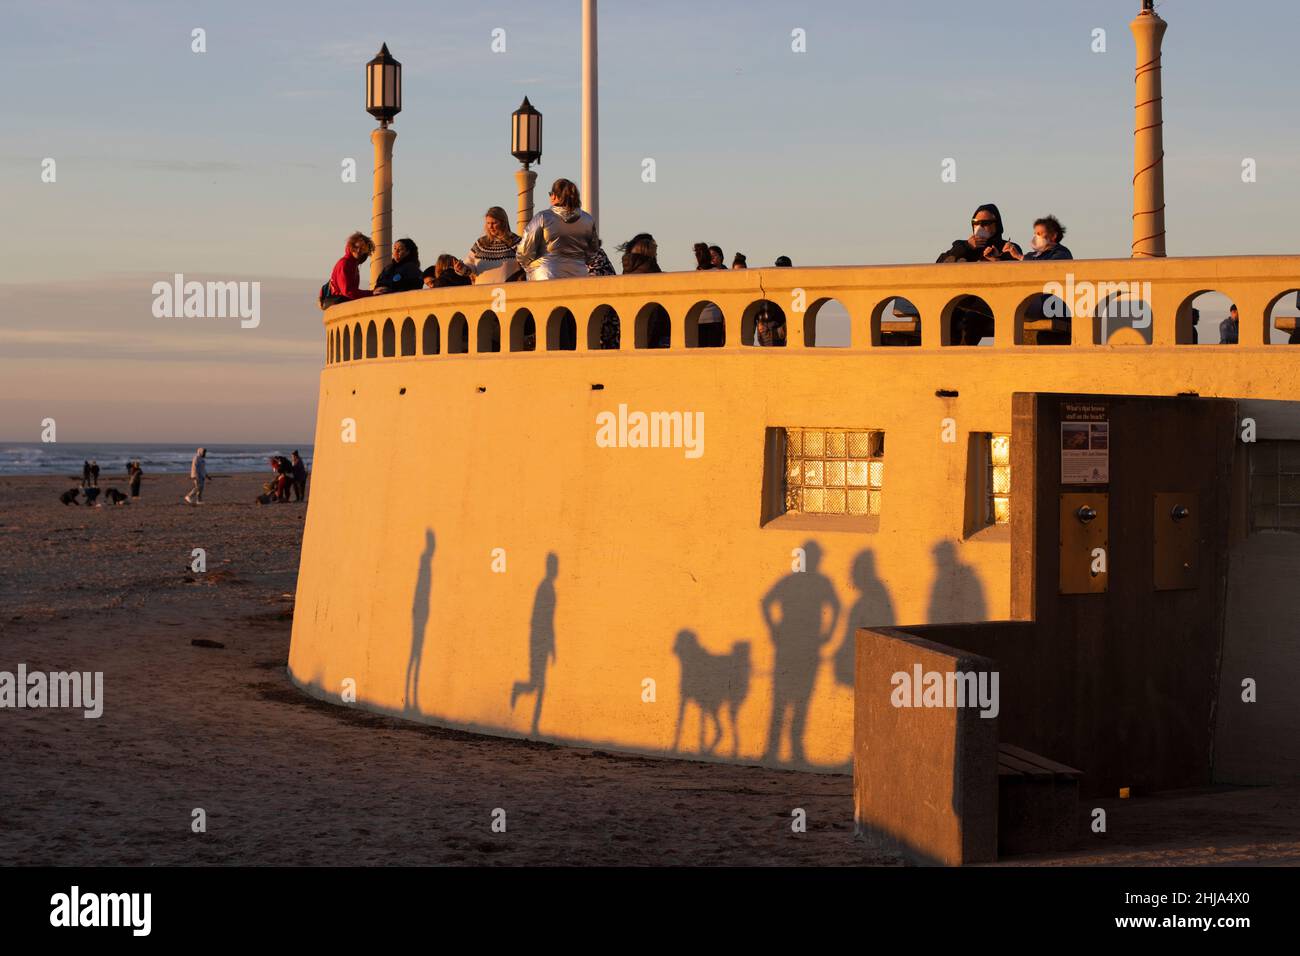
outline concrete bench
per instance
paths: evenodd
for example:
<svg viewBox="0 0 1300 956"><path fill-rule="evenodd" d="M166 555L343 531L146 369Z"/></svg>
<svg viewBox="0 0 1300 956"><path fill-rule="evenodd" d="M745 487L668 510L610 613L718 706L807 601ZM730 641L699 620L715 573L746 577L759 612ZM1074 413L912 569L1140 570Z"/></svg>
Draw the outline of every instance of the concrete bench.
<svg viewBox="0 0 1300 956"><path fill-rule="evenodd" d="M1076 840L1080 771L1005 742L998 747L998 856L1058 851L1070 848Z"/></svg>

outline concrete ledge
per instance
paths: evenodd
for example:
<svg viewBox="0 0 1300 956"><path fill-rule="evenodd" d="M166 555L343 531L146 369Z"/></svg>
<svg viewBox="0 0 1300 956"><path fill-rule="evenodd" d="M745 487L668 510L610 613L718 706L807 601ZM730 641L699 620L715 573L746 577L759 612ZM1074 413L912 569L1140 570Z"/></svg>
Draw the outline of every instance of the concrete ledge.
<svg viewBox="0 0 1300 956"><path fill-rule="evenodd" d="M961 707L947 692L949 673L994 674L997 665L992 660L890 628L857 630L854 723L854 790L856 831L867 839L925 864L958 865L997 859L998 737L996 716L983 716L975 701ZM922 693L929 674L943 675L943 703L935 705L936 695Z"/></svg>

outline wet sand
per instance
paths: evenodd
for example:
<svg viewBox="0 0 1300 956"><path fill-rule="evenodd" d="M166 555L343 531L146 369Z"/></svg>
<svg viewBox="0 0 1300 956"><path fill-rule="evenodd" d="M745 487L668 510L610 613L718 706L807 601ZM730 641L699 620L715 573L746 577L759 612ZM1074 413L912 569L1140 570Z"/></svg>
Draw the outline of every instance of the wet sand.
<svg viewBox="0 0 1300 956"><path fill-rule="evenodd" d="M76 480L47 477L0 477L0 669L104 671L104 714L94 721L73 710L0 710L0 864L115 864L900 865L853 837L851 778L621 755L447 731L314 701L291 686L285 671L304 504L254 505L264 475L213 478L200 508L182 504L190 481L180 476L148 476L138 504L97 508L62 506L57 497ZM1007 861L1014 864L1300 863L1300 784L1282 787L1208 790L1093 803L1108 808L1108 835L1086 837L1077 853ZM207 572L191 572L191 550L207 550ZM807 833L791 832L791 810L806 810ZM192 833L193 811L206 815L207 833ZM495 809L505 810L506 833L491 830ZM100 488L126 484L101 475Z"/></svg>

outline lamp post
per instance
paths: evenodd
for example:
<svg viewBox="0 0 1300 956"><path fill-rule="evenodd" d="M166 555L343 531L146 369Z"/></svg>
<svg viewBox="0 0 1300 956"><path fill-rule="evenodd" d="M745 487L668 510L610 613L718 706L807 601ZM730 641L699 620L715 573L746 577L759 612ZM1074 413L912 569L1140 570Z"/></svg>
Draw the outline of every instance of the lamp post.
<svg viewBox="0 0 1300 956"><path fill-rule="evenodd" d="M1168 24L1155 12L1153 0L1143 0L1143 9L1130 25L1136 44L1135 103L1135 139L1133 193L1133 258L1166 256L1165 237L1165 199L1163 175L1162 87L1161 82L1161 43Z"/></svg>
<svg viewBox="0 0 1300 956"><path fill-rule="evenodd" d="M538 175L529 168L531 164L539 162L542 154L542 114L533 107L526 96L522 104L512 115L511 152L523 167L515 173L518 194L517 231L522 236L533 215L533 189Z"/></svg>
<svg viewBox="0 0 1300 956"><path fill-rule="evenodd" d="M380 127L372 132L371 139L374 149L374 179L372 205L372 237L375 247L371 262L371 289L375 287L380 275L390 262L391 245L392 175L391 167L393 144L397 134L388 126L401 109L401 64L391 56L385 42L377 55L366 66L366 110L380 122Z"/></svg>
<svg viewBox="0 0 1300 956"><path fill-rule="evenodd" d="M583 0L582 17L582 122L581 145L582 176L581 193L585 209L599 228L599 145L598 122L598 61L597 0Z"/></svg>

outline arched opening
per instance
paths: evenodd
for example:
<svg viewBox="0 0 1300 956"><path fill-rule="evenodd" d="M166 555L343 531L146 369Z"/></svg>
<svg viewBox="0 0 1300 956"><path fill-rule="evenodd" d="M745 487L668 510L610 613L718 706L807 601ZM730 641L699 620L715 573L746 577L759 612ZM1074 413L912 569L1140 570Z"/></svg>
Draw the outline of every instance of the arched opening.
<svg viewBox="0 0 1300 956"><path fill-rule="evenodd" d="M1300 344L1300 290L1291 289L1274 298L1265 311L1266 327L1266 340L1271 344L1287 344L1296 345Z"/></svg>
<svg viewBox="0 0 1300 956"><path fill-rule="evenodd" d="M760 299L749 304L742 314L740 326L741 345L746 346L777 347L786 347L788 334L787 321L784 310L772 300Z"/></svg>
<svg viewBox="0 0 1300 956"><path fill-rule="evenodd" d="M440 331L438 321L434 315L427 315L422 331L422 354L427 355L438 354L440 350Z"/></svg>
<svg viewBox="0 0 1300 956"><path fill-rule="evenodd" d="M920 346L922 336L921 327L922 319L918 308L909 300L903 297L895 296L884 300L877 304L872 311L870 333L872 346L897 347Z"/></svg>
<svg viewBox="0 0 1300 956"><path fill-rule="evenodd" d="M992 308L980 296L966 295L954 299L947 304L942 314L943 346L973 346L993 344L995 320Z"/></svg>
<svg viewBox="0 0 1300 956"><path fill-rule="evenodd" d="M449 354L464 354L469 352L469 339L467 318L461 313L457 312L452 317L449 324L449 337L448 350Z"/></svg>
<svg viewBox="0 0 1300 956"><path fill-rule="evenodd" d="M706 300L693 305L688 311L685 320L685 343L687 348L710 348L723 347L725 343L725 316L720 307L714 302Z"/></svg>
<svg viewBox="0 0 1300 956"><path fill-rule="evenodd" d="M851 346L851 317L845 306L834 298L821 298L812 303L804 313L804 347L822 347L847 348Z"/></svg>
<svg viewBox="0 0 1300 956"><path fill-rule="evenodd" d="M401 332L401 355L406 356L414 356L416 353L416 329L414 321L411 317L406 317L402 325Z"/></svg>
<svg viewBox="0 0 1300 956"><path fill-rule="evenodd" d="M487 310L481 314L477 326L476 349L477 353L495 353L501 351L501 334L500 321L495 311Z"/></svg>
<svg viewBox="0 0 1300 956"><path fill-rule="evenodd" d="M614 308L608 305L601 305L594 310L589 318L587 334L587 348L592 351L601 350L616 350L621 348L621 329L619 316Z"/></svg>
<svg viewBox="0 0 1300 956"><path fill-rule="evenodd" d="M354 327L353 332L353 343L352 356L354 360L361 360L363 353L363 348L362 344L363 340L361 327L358 322Z"/></svg>
<svg viewBox="0 0 1300 956"><path fill-rule="evenodd" d="M396 351L395 340L395 326L391 319L387 319L384 325L382 335L382 353L384 357L390 357L394 356Z"/></svg>
<svg viewBox="0 0 1300 956"><path fill-rule="evenodd" d="M576 350L577 334L576 321L572 311L565 307L558 307L552 311L547 324L547 350Z"/></svg>
<svg viewBox="0 0 1300 956"><path fill-rule="evenodd" d="M1072 316L1069 308L1061 298L1051 293L1032 293L1018 305L1015 314L1015 345L1070 345Z"/></svg>
<svg viewBox="0 0 1300 956"><path fill-rule="evenodd" d="M337 328L332 331L331 335L333 358L334 363L341 362L341 351L342 347L340 334Z"/></svg>
<svg viewBox="0 0 1300 956"><path fill-rule="evenodd" d="M666 309L657 303L645 304L638 312L635 320L634 343L636 349L652 349L669 348L671 340L671 320Z"/></svg>
<svg viewBox="0 0 1300 956"><path fill-rule="evenodd" d="M372 319L368 325L366 333L366 358L371 358L378 357L378 337L377 328L375 323Z"/></svg>
<svg viewBox="0 0 1300 956"><path fill-rule="evenodd" d="M352 337L348 329L342 330L343 361L350 361L352 356L351 343Z"/></svg>
<svg viewBox="0 0 1300 956"><path fill-rule="evenodd" d="M512 318L510 328L510 351L536 351L536 324L530 309L518 309Z"/></svg>
<svg viewBox="0 0 1300 956"><path fill-rule="evenodd" d="M335 340L334 333L332 330L327 333L327 352L326 359L327 365L334 363L334 346Z"/></svg>
<svg viewBox="0 0 1300 956"><path fill-rule="evenodd" d="M1094 323L1094 344L1127 345L1150 345L1152 341L1152 324L1153 318L1149 303L1138 295L1128 290L1126 285L1124 290L1110 292L1103 296L1099 295Z"/></svg>
<svg viewBox="0 0 1300 956"><path fill-rule="evenodd" d="M1238 339L1238 324L1231 314L1235 304L1225 295L1216 290L1199 290L1185 297L1179 305L1176 315L1175 344L1235 344Z"/></svg>

